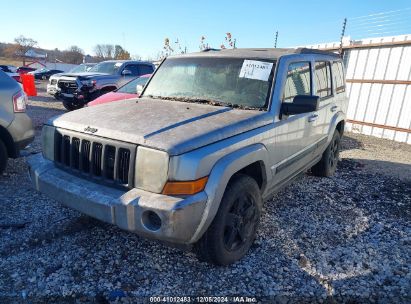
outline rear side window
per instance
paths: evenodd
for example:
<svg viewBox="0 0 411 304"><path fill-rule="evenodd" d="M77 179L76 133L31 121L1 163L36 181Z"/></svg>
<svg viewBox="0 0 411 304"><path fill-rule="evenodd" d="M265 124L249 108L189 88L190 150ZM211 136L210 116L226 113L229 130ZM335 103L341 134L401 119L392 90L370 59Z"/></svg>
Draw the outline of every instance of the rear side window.
<svg viewBox="0 0 411 304"><path fill-rule="evenodd" d="M152 66L145 65L141 65L139 66L140 74L140 75L151 74L152 74L154 70Z"/></svg>
<svg viewBox="0 0 411 304"><path fill-rule="evenodd" d="M287 77L284 89L283 98L283 102L292 102L295 96L300 95L311 95L311 83L310 62L295 62L297 63L292 63L288 66Z"/></svg>
<svg viewBox="0 0 411 304"><path fill-rule="evenodd" d="M333 62L332 67L332 71L335 89L336 93L338 94L344 92L345 92L345 88L344 77L343 67L342 62Z"/></svg>
<svg viewBox="0 0 411 304"><path fill-rule="evenodd" d="M316 62L315 65L315 77L314 75L315 83L316 93L315 95L319 96L321 98L327 97L332 95L331 73L330 64L329 62Z"/></svg>

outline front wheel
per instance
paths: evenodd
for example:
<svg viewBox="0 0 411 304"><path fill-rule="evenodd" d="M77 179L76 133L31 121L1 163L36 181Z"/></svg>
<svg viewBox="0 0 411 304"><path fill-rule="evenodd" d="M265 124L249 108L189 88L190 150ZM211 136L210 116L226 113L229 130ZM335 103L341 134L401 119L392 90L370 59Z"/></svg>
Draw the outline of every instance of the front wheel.
<svg viewBox="0 0 411 304"><path fill-rule="evenodd" d="M62 102L64 107L69 111L71 111L79 109L84 107L84 103L77 100L63 100Z"/></svg>
<svg viewBox="0 0 411 304"><path fill-rule="evenodd" d="M217 213L211 225L195 246L195 249L200 259L218 265L229 265L241 259L247 252L251 246L255 238L262 208L262 199L260 190L255 180L247 175L237 174L230 182L227 187L221 202Z"/></svg>
<svg viewBox="0 0 411 304"><path fill-rule="evenodd" d="M311 169L312 174L316 176L329 177L335 174L339 158L339 154L341 142L341 136L338 130L335 130L331 142L327 148L324 152L320 161L315 165Z"/></svg>

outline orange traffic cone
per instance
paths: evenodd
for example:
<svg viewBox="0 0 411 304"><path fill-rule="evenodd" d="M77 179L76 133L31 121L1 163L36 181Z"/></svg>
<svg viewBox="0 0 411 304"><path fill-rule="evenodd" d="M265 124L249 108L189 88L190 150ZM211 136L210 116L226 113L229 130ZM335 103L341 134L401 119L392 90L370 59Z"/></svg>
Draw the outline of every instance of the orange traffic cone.
<svg viewBox="0 0 411 304"><path fill-rule="evenodd" d="M21 81L23 85L23 89L27 96L37 96L37 91L35 85L34 75L28 74L21 74L20 77L21 77Z"/></svg>

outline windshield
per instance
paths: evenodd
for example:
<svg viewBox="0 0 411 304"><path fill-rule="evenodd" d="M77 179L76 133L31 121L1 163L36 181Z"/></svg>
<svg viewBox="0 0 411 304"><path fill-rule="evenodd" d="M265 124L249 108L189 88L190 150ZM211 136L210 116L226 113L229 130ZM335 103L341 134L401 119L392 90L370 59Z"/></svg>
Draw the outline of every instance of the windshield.
<svg viewBox="0 0 411 304"><path fill-rule="evenodd" d="M129 82L125 85L117 90L117 92L124 93L134 94L138 94L137 87L138 86L140 85L143 86L145 85L149 78L150 77L139 77Z"/></svg>
<svg viewBox="0 0 411 304"><path fill-rule="evenodd" d="M68 72L73 73L85 72L89 70L90 68L91 67L86 65L80 64L82 65L79 65L73 68Z"/></svg>
<svg viewBox="0 0 411 304"><path fill-rule="evenodd" d="M111 74L115 74L119 69L122 65L122 63L120 62L102 62L94 66L89 70L87 71L92 72L94 72Z"/></svg>
<svg viewBox="0 0 411 304"><path fill-rule="evenodd" d="M158 98L181 101L205 103L217 105L237 107L245 109L259 109L266 108L268 103L269 93L273 77L274 61L264 60L250 60L239 58L209 58L175 58L167 59L161 66L148 85L144 93L144 97Z"/></svg>

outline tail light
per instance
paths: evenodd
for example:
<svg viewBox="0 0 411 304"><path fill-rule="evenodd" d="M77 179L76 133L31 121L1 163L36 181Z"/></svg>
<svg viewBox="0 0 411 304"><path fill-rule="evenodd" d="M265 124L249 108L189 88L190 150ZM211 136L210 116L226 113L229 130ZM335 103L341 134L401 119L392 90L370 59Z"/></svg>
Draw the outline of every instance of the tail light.
<svg viewBox="0 0 411 304"><path fill-rule="evenodd" d="M19 91L18 93L13 96L13 106L14 112L25 112L26 110L27 99L27 95L22 91Z"/></svg>

